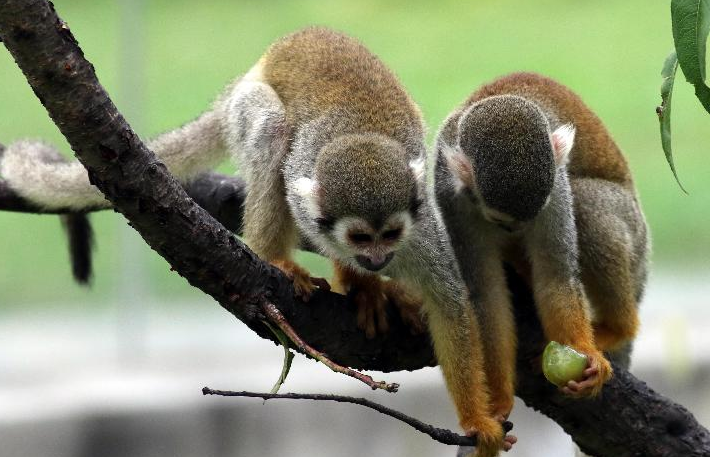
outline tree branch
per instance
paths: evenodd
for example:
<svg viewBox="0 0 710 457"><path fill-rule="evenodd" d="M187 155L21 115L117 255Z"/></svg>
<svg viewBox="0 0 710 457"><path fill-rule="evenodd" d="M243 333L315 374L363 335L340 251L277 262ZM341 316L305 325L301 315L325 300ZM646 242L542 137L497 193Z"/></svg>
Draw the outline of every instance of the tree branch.
<svg viewBox="0 0 710 457"><path fill-rule="evenodd" d="M264 302L262 306L265 313L269 320L278 326L281 331L295 344L295 348L301 352L319 361L335 372L340 373L358 380L369 386L372 390L381 389L390 392L398 392L399 384L382 381L375 381L370 376L340 365L330 360L327 356L308 345L294 330L289 324L276 306L268 302Z"/></svg>
<svg viewBox="0 0 710 457"><path fill-rule="evenodd" d="M263 299L273 303L304 340L342 365L385 371L412 370L435 363L428 337L411 335L396 313L391 313L391 331L368 341L355 325L355 311L343 296L318 290L306 305L294 299L292 285L278 270L261 261L245 246L190 198L162 164L135 135L102 88L66 24L57 17L52 6L44 0L4 0L0 5L0 37L52 118L89 172L90 178L154 250L164 257L180 275L209 295L263 338L275 338L260 321L265 319L259 304ZM519 396L532 406L556 420L570 433L583 450L593 455L614 457L649 456L710 456L710 435L684 408L657 394L619 367L600 398L582 401L565 399L529 363L542 350L543 342L529 293L515 281L512 286L519 313ZM226 196L225 207L240 200L234 188L221 195L221 188L234 183L226 182L211 188L208 204ZM239 218L237 207L227 218ZM27 203L14 200L17 208Z"/></svg>
<svg viewBox="0 0 710 457"><path fill-rule="evenodd" d="M326 394L287 393L283 394L260 393L243 391L238 392L230 391L214 390L206 386L202 390L203 395L215 395L231 397L246 397L267 399L307 399L321 401L331 401L361 405L406 423L418 431L427 434L433 439L446 445L475 446L476 442L475 438L457 434L449 430L435 427L424 423L412 417L382 405L366 399L347 396ZM513 428L511 422L504 422L505 431L509 431Z"/></svg>

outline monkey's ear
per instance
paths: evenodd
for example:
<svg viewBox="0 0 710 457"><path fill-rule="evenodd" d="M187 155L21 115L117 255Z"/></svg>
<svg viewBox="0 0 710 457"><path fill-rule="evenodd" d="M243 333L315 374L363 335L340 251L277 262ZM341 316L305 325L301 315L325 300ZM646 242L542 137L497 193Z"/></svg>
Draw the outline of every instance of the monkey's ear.
<svg viewBox="0 0 710 457"><path fill-rule="evenodd" d="M409 162L409 166L417 183L424 183L425 181L426 170L425 165L425 157L420 157Z"/></svg>
<svg viewBox="0 0 710 457"><path fill-rule="evenodd" d="M307 211L314 219L320 216L318 201L318 183L313 179L306 177L300 177L295 182L295 193L304 199Z"/></svg>
<svg viewBox="0 0 710 457"><path fill-rule="evenodd" d="M473 188L473 167L468 157L459 150L448 145L445 145L441 150L446 164L451 174L454 185L454 190L457 193L466 188Z"/></svg>
<svg viewBox="0 0 710 457"><path fill-rule="evenodd" d="M568 123L557 128L552 134L552 142L555 159L555 161L558 166L562 166L566 164L568 160L568 156L573 147L576 129L572 124Z"/></svg>

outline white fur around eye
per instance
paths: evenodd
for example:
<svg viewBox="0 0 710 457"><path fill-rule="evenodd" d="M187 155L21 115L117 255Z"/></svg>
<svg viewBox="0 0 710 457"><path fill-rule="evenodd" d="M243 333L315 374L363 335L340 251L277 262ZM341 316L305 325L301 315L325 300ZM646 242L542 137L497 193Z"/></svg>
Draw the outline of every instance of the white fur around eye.
<svg viewBox="0 0 710 457"><path fill-rule="evenodd" d="M412 218L408 212L399 213L399 218L402 223L402 233L400 239L404 239L409 236L413 226L413 222Z"/></svg>
<svg viewBox="0 0 710 457"><path fill-rule="evenodd" d="M361 219L353 217L343 217L334 224L332 231L333 238L343 246L349 246L348 233L351 228L356 231L368 224Z"/></svg>
<svg viewBox="0 0 710 457"><path fill-rule="evenodd" d="M557 128L552 134L552 143L555 156L555 161L559 167L566 164L568 160L569 154L573 147L576 130L574 126L570 123L568 123Z"/></svg>

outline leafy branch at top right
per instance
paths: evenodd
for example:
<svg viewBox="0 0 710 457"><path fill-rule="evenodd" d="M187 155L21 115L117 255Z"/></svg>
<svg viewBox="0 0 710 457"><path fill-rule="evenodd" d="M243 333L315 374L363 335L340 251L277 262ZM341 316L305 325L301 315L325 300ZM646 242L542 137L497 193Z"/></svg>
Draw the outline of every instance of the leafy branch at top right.
<svg viewBox="0 0 710 457"><path fill-rule="evenodd" d="M710 113L710 89L706 82L706 46L708 35L710 31L710 0L672 0L671 5L672 29L675 49L667 58L664 64L662 72L663 81L661 87L662 105L656 109L659 118L662 146L671 169L680 187L685 191L680 183L673 160L671 144L671 105L672 93L676 73L679 66L688 82L694 86L696 96L707 112Z"/></svg>

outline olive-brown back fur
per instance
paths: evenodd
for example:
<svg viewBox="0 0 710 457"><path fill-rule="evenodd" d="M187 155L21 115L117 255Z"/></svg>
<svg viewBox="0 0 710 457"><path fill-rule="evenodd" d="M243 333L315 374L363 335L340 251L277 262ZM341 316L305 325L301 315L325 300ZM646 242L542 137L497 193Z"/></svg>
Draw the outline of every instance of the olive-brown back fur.
<svg viewBox="0 0 710 457"><path fill-rule="evenodd" d="M576 94L563 85L549 78L533 73L516 73L500 78L480 88L466 101L465 106L491 96L506 94L518 95L536 102L550 117L552 130L566 123L572 123L576 129L574 146L570 154L568 169L571 176L597 178L604 179L622 184L626 187L632 187L632 179L628 165L620 150L601 121L584 103Z"/></svg>
<svg viewBox="0 0 710 457"><path fill-rule="evenodd" d="M346 108L352 120L351 132L372 132L390 136L405 144L411 141L412 134L420 138L424 135L420 111L394 75L381 60L355 39L325 28L310 27L283 38L270 47L262 60L264 80L273 87L286 108L287 118L292 125L300 125L332 110Z"/></svg>

